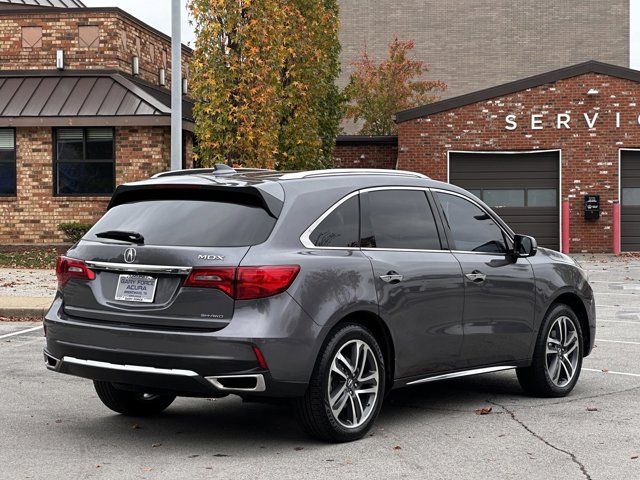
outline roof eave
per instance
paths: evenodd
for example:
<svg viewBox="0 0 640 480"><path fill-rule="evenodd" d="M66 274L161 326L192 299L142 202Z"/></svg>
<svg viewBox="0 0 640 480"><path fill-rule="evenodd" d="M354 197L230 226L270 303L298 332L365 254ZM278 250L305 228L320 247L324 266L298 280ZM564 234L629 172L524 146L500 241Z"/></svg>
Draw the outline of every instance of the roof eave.
<svg viewBox="0 0 640 480"><path fill-rule="evenodd" d="M501 97L525 90L590 73L602 74L633 81L640 83L640 71L592 60L578 64L544 73L470 93L422 106L400 112L396 116L396 123L402 123L435 114L477 103Z"/></svg>

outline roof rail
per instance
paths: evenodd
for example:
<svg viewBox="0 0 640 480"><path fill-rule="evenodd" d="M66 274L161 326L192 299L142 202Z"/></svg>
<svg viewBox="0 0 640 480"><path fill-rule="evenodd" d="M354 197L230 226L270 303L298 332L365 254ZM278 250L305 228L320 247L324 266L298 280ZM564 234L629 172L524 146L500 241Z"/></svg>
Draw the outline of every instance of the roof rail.
<svg viewBox="0 0 640 480"><path fill-rule="evenodd" d="M226 175L236 174L238 172L231 167L223 164L218 164L211 168L189 169L170 171L164 172L156 174L151 178L158 178L178 176L199 175L203 174Z"/></svg>
<svg viewBox="0 0 640 480"><path fill-rule="evenodd" d="M420 173L398 170L370 169L328 169L326 170L317 170L313 171L297 172L285 174L280 178L283 180L287 180L311 178L315 177L334 176L369 175L399 176L419 178L426 179L430 178Z"/></svg>

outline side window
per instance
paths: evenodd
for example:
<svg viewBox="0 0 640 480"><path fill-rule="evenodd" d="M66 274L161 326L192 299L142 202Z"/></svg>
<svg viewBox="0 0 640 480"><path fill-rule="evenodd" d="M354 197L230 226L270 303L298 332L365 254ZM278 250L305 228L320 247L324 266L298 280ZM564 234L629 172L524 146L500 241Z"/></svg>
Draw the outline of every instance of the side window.
<svg viewBox="0 0 640 480"><path fill-rule="evenodd" d="M16 157L15 134L14 129L0 129L0 196L15 196L17 192L16 181Z"/></svg>
<svg viewBox="0 0 640 480"><path fill-rule="evenodd" d="M496 253L507 253L507 246L503 232L490 216L483 210L469 201L457 196L440 193L436 194L442 206L446 221L450 228L455 246L455 250L462 251Z"/></svg>
<svg viewBox="0 0 640 480"><path fill-rule="evenodd" d="M330 247L355 248L359 247L360 223L360 214L359 195L356 195L342 204L323 220L314 230L309 237L312 244L318 247Z"/></svg>
<svg viewBox="0 0 640 480"><path fill-rule="evenodd" d="M363 225L363 246L374 248L423 250L441 250L441 244L434 216L424 191L410 190L382 190L368 193L366 197L367 213L367 218Z"/></svg>

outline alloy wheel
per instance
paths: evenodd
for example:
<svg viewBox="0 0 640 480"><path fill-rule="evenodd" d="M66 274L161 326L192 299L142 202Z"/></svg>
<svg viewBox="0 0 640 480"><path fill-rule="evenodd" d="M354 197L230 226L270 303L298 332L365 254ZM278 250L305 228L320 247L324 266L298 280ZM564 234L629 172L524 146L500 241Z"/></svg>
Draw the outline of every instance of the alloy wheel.
<svg viewBox="0 0 640 480"><path fill-rule="evenodd" d="M331 410L334 417L341 426L351 429L356 428L365 423L374 410L379 392L379 370L378 363L372 350L366 343L360 340L351 340L343 345L334 356L329 374L328 385L328 397Z"/></svg>
<svg viewBox="0 0 640 480"><path fill-rule="evenodd" d="M558 387L565 387L572 381L576 374L580 354L578 330L573 320L567 316L561 316L555 320L549 332L546 344L546 367L548 375L552 382Z"/></svg>

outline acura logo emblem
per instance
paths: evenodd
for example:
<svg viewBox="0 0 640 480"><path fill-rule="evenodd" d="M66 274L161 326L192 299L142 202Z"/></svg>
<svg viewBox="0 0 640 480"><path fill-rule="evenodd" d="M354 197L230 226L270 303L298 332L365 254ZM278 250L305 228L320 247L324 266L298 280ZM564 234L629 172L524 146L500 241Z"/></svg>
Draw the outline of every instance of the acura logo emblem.
<svg viewBox="0 0 640 480"><path fill-rule="evenodd" d="M136 259L137 253L135 249L133 248L128 248L124 253L124 259L126 263L133 263Z"/></svg>

